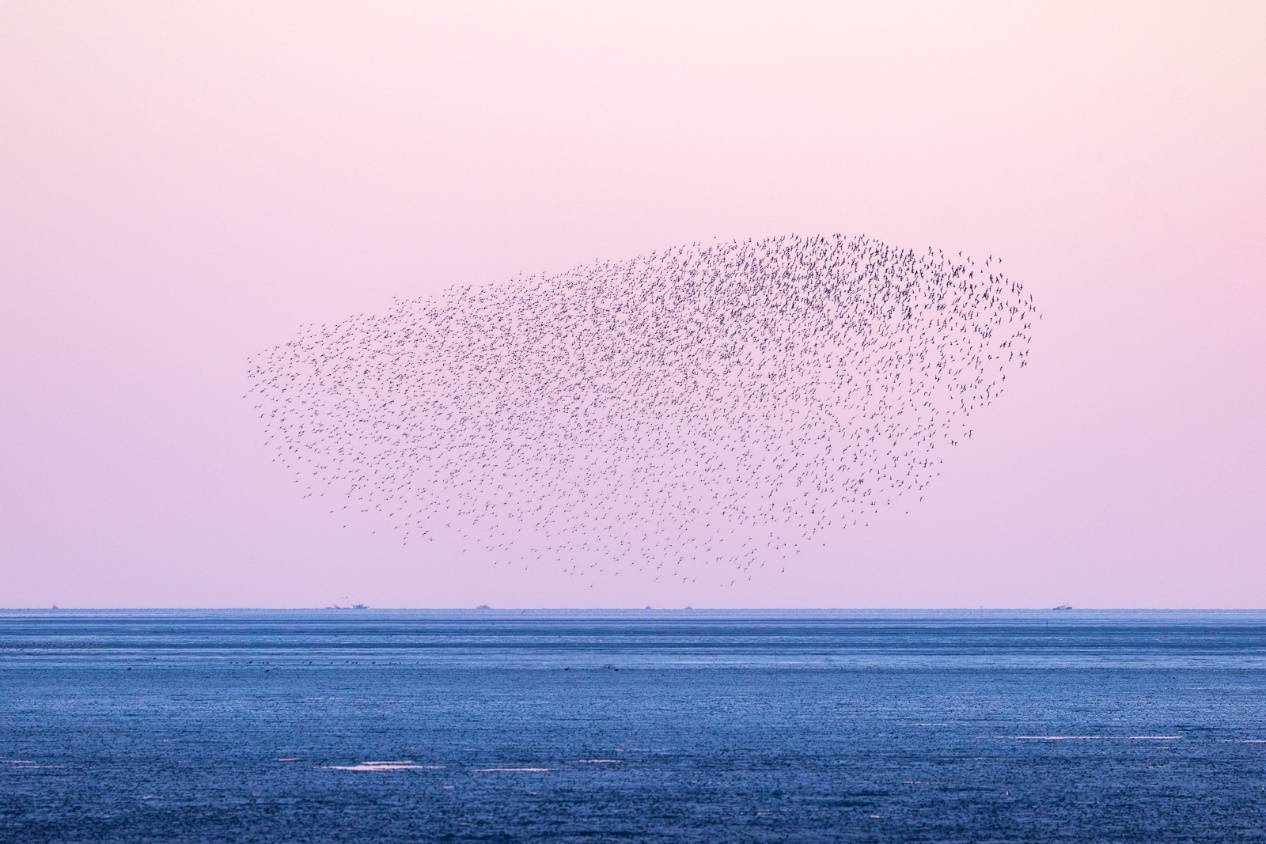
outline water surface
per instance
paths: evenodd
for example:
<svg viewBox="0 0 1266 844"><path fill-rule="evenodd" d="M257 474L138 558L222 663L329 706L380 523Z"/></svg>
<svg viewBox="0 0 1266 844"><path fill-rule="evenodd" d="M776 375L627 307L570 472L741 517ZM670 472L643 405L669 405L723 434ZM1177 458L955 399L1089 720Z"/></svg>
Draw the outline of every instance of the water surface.
<svg viewBox="0 0 1266 844"><path fill-rule="evenodd" d="M0 840L186 839L657 840L1059 841L1266 840L1266 612L1217 612L639 611L635 612L367 611L77 611L0 613Z"/></svg>

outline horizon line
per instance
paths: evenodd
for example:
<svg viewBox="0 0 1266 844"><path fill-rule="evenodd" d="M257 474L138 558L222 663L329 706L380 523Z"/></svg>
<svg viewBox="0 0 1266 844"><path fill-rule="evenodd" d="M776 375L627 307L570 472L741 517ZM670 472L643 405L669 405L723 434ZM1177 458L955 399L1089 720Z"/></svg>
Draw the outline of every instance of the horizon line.
<svg viewBox="0 0 1266 844"><path fill-rule="evenodd" d="M1162 611L1183 612L1211 611L1232 612L1266 612L1266 607L1202 606L982 606L822 606L812 607L766 606L730 607L720 606L607 606L603 607L491 605L407 606L304 605L282 606L160 606L156 605L130 606L53 605L0 607L1 612L63 611L247 611L251 612L356 611L456 612L460 611L609 612L892 612L910 611L931 612L1042 612L1065 611L1124 612Z"/></svg>

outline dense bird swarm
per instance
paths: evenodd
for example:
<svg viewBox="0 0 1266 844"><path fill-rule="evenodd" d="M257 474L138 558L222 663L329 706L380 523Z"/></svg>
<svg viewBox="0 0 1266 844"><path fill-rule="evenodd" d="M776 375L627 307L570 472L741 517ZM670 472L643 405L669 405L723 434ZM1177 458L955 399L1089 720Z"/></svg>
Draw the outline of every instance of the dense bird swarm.
<svg viewBox="0 0 1266 844"><path fill-rule="evenodd" d="M590 264L556 275L523 277L501 284L456 286L437 296L397 301L389 311L303 329L296 338L259 355L250 363L251 390L270 445L309 495L325 496L345 527L353 512L382 513L409 547L443 535L469 552L502 565L548 564L580 576L642 571L659 577L732 583L762 568L783 569L787 557L866 519L903 496L917 498L937 474L945 448L971 436L970 416L999 396L1009 371L1025 366L1035 314L1032 296L1000 272L998 262L893 248L871 238L836 235L686 245L627 260Z"/></svg>

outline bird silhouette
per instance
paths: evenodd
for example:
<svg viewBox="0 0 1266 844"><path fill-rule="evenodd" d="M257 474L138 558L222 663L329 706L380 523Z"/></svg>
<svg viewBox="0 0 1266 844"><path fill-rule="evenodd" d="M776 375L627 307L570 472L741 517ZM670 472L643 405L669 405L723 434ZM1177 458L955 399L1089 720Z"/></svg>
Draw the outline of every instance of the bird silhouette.
<svg viewBox="0 0 1266 844"><path fill-rule="evenodd" d="M556 566L569 575L590 579L634 571L664 579L734 586L776 559L779 572L809 545L832 545L907 495L919 499L940 471L946 449L973 437L968 419L1002 395L1007 372L1026 367L1036 311L1032 295L1001 273L993 255L978 266L970 257L897 248L867 237L834 235L687 244L630 259L583 265L555 275L524 275L501 284L456 285L434 296L396 300L384 313L354 315L338 323L302 326L296 336L251 358L248 394L276 460L292 472L304 495L342 498L327 514L348 528L357 512L386 521L410 549L442 537L495 566Z"/></svg>

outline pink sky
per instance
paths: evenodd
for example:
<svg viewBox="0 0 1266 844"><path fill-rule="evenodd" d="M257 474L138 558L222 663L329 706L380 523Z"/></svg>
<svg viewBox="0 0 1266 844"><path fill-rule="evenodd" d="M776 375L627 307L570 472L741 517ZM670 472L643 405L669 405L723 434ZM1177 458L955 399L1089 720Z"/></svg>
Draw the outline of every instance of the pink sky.
<svg viewBox="0 0 1266 844"><path fill-rule="evenodd" d="M0 6L0 379L0 606L304 606L351 598L379 606L1043 606L1266 606L1266 342L1262 324L1266 293L1266 3L663 4L510 5L397 3L11 3ZM1045 315L1028 367L1003 399L977 418L975 438L951 454L925 502L739 590L645 582L626 575L589 585L541 568L516 574L456 561L450 549L402 549L385 532L343 531L272 462L243 394L247 355L289 337L300 322L334 320L461 281L491 281L705 238L860 231L898 245L1004 256L1008 273L1034 292Z"/></svg>

